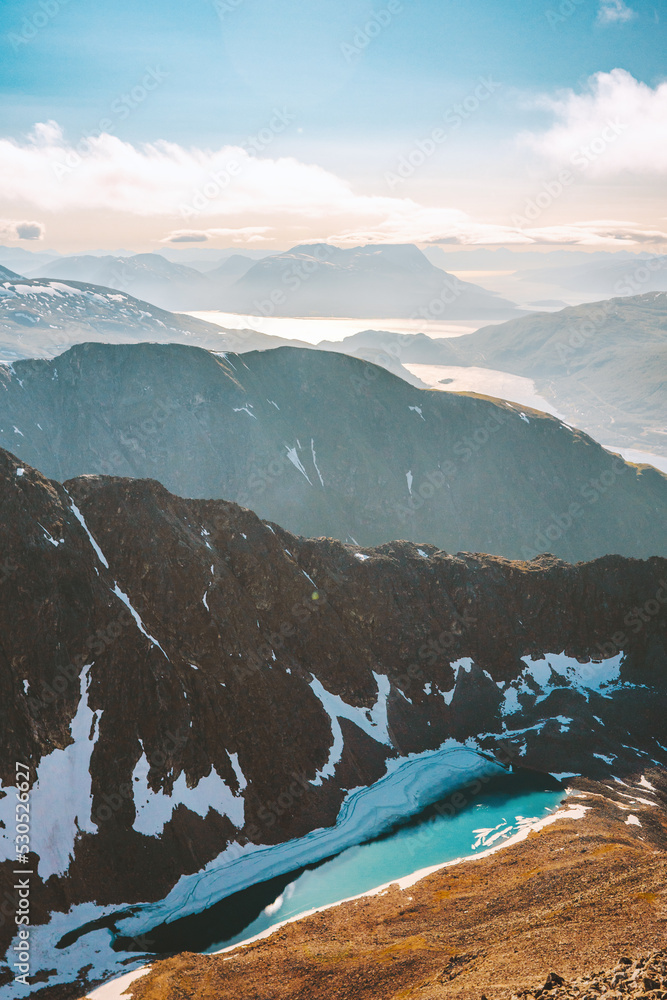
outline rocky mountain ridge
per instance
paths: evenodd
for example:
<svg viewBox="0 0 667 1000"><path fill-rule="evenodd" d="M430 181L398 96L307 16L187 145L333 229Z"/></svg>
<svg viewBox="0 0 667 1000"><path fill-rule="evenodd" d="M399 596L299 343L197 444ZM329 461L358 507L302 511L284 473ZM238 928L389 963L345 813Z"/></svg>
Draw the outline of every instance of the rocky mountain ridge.
<svg viewBox="0 0 667 1000"><path fill-rule="evenodd" d="M192 497L227 497L301 535L334 537L373 546L398 538L431 543L447 551L482 551L514 558L530 558L546 550L573 562L611 552L638 557L667 554L667 478L651 468L629 465L605 451L590 438L553 417L509 403L479 396L419 390L377 366L344 355L290 348L223 356L179 345L79 345L54 360L22 361L0 367L0 445L59 480L88 473L156 478L175 493Z"/></svg>
<svg viewBox="0 0 667 1000"><path fill-rule="evenodd" d="M517 764L548 772L580 772L594 778L633 773L648 760L665 762L661 739L667 702L665 675L667 560L606 558L573 567L546 555L526 564L469 554L447 555L432 546L393 542L373 550L332 540L297 537L226 501L183 500L155 482L88 476L60 485L2 452L0 490L3 567L0 689L2 786L0 841L10 852L15 759L30 769L35 814L53 816L49 830L36 830L32 843L34 932L39 963L57 960L57 967L38 963L49 989L76 979L85 964L106 975L121 958L108 950L109 930L125 937L164 919L163 896L197 898L199 874L255 851L260 843L276 853L289 838L309 838L317 827L332 832L349 789L374 788L390 764L424 753L427 777L431 753L445 745L477 767L509 744ZM1 865L3 891L12 892L11 860ZM3 949L11 943L11 926L0 927ZM290 801L282 810L270 805L284 796Z"/></svg>

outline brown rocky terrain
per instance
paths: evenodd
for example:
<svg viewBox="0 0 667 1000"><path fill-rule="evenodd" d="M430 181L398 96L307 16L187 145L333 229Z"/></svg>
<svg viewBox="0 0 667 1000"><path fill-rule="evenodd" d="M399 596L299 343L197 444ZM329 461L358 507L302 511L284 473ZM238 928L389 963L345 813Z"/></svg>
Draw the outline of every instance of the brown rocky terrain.
<svg viewBox="0 0 667 1000"><path fill-rule="evenodd" d="M667 951L663 950L651 952L633 960L627 956L622 956L613 968L600 972L587 974L570 982L552 972L540 989L521 992L515 996L541 997L546 995L554 1000L563 1000L567 997L595 998L603 994L617 998L626 996L655 998L655 1000L663 1000L667 993Z"/></svg>
<svg viewBox="0 0 667 1000"><path fill-rule="evenodd" d="M664 734L667 711L665 607L667 560L608 557L573 567L547 554L529 562L438 550L401 541L366 550L336 540L297 537L229 502L177 498L156 482L87 476L61 486L3 452L0 456L0 552L2 559L0 618L0 775L4 790L13 785L15 760L30 768L36 815L49 818L55 836L36 830L33 846L32 924L45 937L34 983L48 996L71 996L111 967L97 966L90 935L106 928L121 935L132 905L162 900L181 876L194 875L232 845L278 844L334 823L348 789L369 785L384 776L388 760L439 748L448 738L493 755L508 746L515 763L544 772L578 772L591 780L628 779L652 762L667 763ZM0 895L12 901L12 863L7 853L0 867ZM281 810L272 806L297 780L304 791ZM0 941L3 953L13 938L13 924L2 915ZM623 650L623 662L606 680L598 676ZM341 753L331 759L337 724L341 733ZM8 812L0 837L12 845ZM332 716L326 698L339 698ZM0 810L12 801L2 794Z"/></svg>

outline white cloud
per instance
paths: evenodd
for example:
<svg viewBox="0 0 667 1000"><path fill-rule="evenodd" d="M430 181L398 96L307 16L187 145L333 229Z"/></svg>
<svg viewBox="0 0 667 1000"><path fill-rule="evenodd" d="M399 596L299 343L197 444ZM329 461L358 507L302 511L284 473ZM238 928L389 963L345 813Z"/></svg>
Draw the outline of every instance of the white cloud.
<svg viewBox="0 0 667 1000"><path fill-rule="evenodd" d="M19 240L39 240L43 238L44 234L44 226L39 222L23 220L19 221L0 219L0 239Z"/></svg>
<svg viewBox="0 0 667 1000"><path fill-rule="evenodd" d="M106 209L141 216L166 216L190 222L198 217L255 215L298 212L313 219L347 211L376 210L391 199L356 196L345 182L319 166L304 164L291 157L272 159L251 155L240 147L227 146L215 151L187 148L165 141L135 146L107 133L87 140L81 152L67 143L55 122L39 123L23 144L10 139L0 139L0 173L3 177L2 197L30 203L48 211Z"/></svg>
<svg viewBox="0 0 667 1000"><path fill-rule="evenodd" d="M624 174L667 174L667 81L653 88L637 80L627 71L617 68L608 73L600 72L591 77L586 92L580 93L568 90L555 97L543 97L538 102L540 106L554 112L556 123L544 132L522 137L541 156L559 165L587 162L580 168L595 179Z"/></svg>
<svg viewBox="0 0 667 1000"><path fill-rule="evenodd" d="M155 220L165 235L163 242L196 243L216 238L248 243L275 240L299 242L316 239L338 242L447 242L478 245L497 244L561 243L596 246L667 239L663 233L650 233L629 222L585 222L539 228L484 222L454 208L424 206L409 198L357 194L347 181L318 166L303 163L292 157L271 158L251 155L239 147L204 150L163 141L137 146L106 134L88 140L80 151L67 143L55 122L38 124L24 142L0 138L0 200L6 204L17 202L62 216L75 212L96 213L98 222L102 213L113 215L116 228L119 215ZM597 75L596 92L581 98L571 94L551 103L562 124L532 141L546 155L556 156L579 128L585 132L622 92L630 91L637 103L655 110L656 92L639 84L621 70Z"/></svg>
<svg viewBox="0 0 667 1000"><path fill-rule="evenodd" d="M600 6L598 12L598 21L603 24L616 23L624 23L634 19L637 15L635 11L627 6L623 0L601 0Z"/></svg>

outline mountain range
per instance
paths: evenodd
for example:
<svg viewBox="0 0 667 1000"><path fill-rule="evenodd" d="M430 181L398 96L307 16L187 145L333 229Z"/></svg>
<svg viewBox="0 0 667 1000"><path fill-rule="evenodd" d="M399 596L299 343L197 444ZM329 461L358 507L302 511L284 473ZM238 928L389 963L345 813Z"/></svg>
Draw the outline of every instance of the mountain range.
<svg viewBox="0 0 667 1000"><path fill-rule="evenodd" d="M215 350L224 350L231 338L235 342L245 331L227 331L216 325L191 317L168 312L124 293L100 286L78 282L52 281L0 275L0 358L7 361L29 357L38 358L53 357L75 344L86 341L105 343L134 343L141 341L194 343ZM264 335L252 333L257 345L273 341Z"/></svg>
<svg viewBox="0 0 667 1000"><path fill-rule="evenodd" d="M667 320L667 293L651 292L566 308L558 312L537 312L506 323L481 328L473 334L446 338L373 330L361 331L340 341L322 341L316 345L248 330L228 330L198 318L169 313L124 293L81 283L0 276L0 358L11 361L27 357L54 357L74 344L86 341L121 343L152 342L192 344L215 351L245 352L285 346L341 352L378 364L415 386L424 388L424 380L404 366L416 364L488 368L533 379L536 391L559 412L606 445L665 455L667 447L663 415L667 410L664 378L664 331ZM236 267L231 256L223 266Z"/></svg>
<svg viewBox="0 0 667 1000"><path fill-rule="evenodd" d="M473 334L454 339L433 350L440 364L469 365L500 370L533 379L539 392L553 403L572 420L597 438L608 441L611 435L617 445L627 444L664 453L667 446L665 415L667 411L667 384L664 374L667 369L667 292L647 292L640 295L620 297L565 309L555 313L538 313L504 324L484 327Z"/></svg>
<svg viewBox="0 0 667 1000"><path fill-rule="evenodd" d="M433 265L415 245L374 245L345 249L326 244L308 244L264 258L256 263L228 289L225 298L227 310L248 314L278 316L422 317L426 319L501 319L519 313L514 304L472 283L463 281Z"/></svg>
<svg viewBox="0 0 667 1000"><path fill-rule="evenodd" d="M619 297L552 312L533 313L519 319L484 327L473 333L451 338L443 338L367 330L336 343L320 342L319 349L342 350L384 365L390 358L395 365L417 364L485 368L533 379L537 391L570 420L603 442L667 454L665 419L667 411L667 384L663 375L667 367L667 292L646 292L640 295Z"/></svg>
<svg viewBox="0 0 667 1000"><path fill-rule="evenodd" d="M193 268L169 261L159 254L148 253L124 257L84 255L64 258L41 265L26 276L33 278L63 279L98 285L132 294L136 297L146 300L166 310L201 309L213 308L215 290L208 276Z"/></svg>
<svg viewBox="0 0 667 1000"><path fill-rule="evenodd" d="M667 560L612 557L572 566L548 556L517 563L484 555L447 555L434 546L395 542L373 549L338 541L297 537L230 502L179 499L155 481L84 475L61 486L2 450L0 457L2 584L0 835L8 859L13 848L15 762L31 775L31 810L47 820L31 832L31 947L36 996L80 997L89 985L157 947L150 932L166 921L201 911L246 886L314 862L406 819L470 778L500 771L496 757L543 772L579 772L586 788L609 796L605 781L628 781L649 759L663 765L665 622L652 609L664 599ZM0 862L0 889L11 898L16 861ZM8 948L16 927L0 922L0 948ZM398 780L407 765L411 781ZM0 983L13 976L5 965Z"/></svg>
<svg viewBox="0 0 667 1000"><path fill-rule="evenodd" d="M235 253L205 273L181 263L175 263L158 254L140 254L128 257L96 256L67 257L44 263L26 273L31 278L61 279L96 284L126 292L169 310L219 310L257 316L332 316L407 317L421 315L428 319L462 318L480 320L508 318L520 314L513 303L470 282L463 282L432 264L415 245L376 245L345 249L326 244L308 244L256 260Z"/></svg>

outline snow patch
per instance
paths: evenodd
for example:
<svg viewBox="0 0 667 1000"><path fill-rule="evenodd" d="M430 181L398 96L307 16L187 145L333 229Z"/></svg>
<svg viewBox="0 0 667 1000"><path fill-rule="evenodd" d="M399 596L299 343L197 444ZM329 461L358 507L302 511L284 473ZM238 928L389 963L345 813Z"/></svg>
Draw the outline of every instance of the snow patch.
<svg viewBox="0 0 667 1000"><path fill-rule="evenodd" d="M313 677L309 685L330 719L333 740L327 761L310 783L316 786L321 785L324 778L333 776L336 766L340 760L343 749L343 737L339 719L344 718L352 722L373 739L388 746L392 746L388 732L387 709L387 698L390 688L388 677L374 673L378 689L377 701L371 710L348 705L339 695L334 695L327 691L318 679Z"/></svg>
<svg viewBox="0 0 667 1000"><path fill-rule="evenodd" d="M227 753L241 790L242 791L246 788L248 783L240 766L237 753Z"/></svg>
<svg viewBox="0 0 667 1000"><path fill-rule="evenodd" d="M132 782L136 815L133 827L138 832L150 836L159 836L178 805L183 805L203 818L211 809L221 815L226 815L239 830L244 824L244 798L234 796L228 786L213 768L208 775L200 779L194 787L188 787L186 776L183 771L174 783L170 796L161 789L155 793L148 784L148 775L150 767L144 751L134 769Z"/></svg>
<svg viewBox="0 0 667 1000"><path fill-rule="evenodd" d="M314 440L315 439L311 438L311 449L313 464L316 471L320 481L323 488L325 486L324 481L320 471L317 464L316 455L314 447Z"/></svg>
<svg viewBox="0 0 667 1000"><path fill-rule="evenodd" d="M117 583L115 583L113 592L127 607L135 621L139 629L149 640L155 646L157 646L169 662L169 658L160 644L145 628L140 616L131 603L127 595L119 588Z"/></svg>
<svg viewBox="0 0 667 1000"><path fill-rule="evenodd" d="M80 832L97 833L97 828L91 820L92 795L91 790L90 762L96 739L99 714L89 708L87 695L91 663L82 668L80 676L80 695L78 707L70 725L70 731L73 742L63 749L57 749L41 759L37 769L36 780L30 794L32 815L46 818L31 828L31 848L40 856L38 872L41 878L46 879L52 875L66 873L74 853L76 840ZM3 788L8 794L0 801L0 819L6 824L0 831L0 848L3 857L12 857L15 852L14 814L16 802L16 787Z"/></svg>
<svg viewBox="0 0 667 1000"><path fill-rule="evenodd" d="M70 502L71 508L75 516L82 526L87 535L92 546L99 560L105 568L109 569L109 564L96 541L93 537L86 523L82 514L70 496Z"/></svg>
<svg viewBox="0 0 667 1000"><path fill-rule="evenodd" d="M139 978L148 974L151 970L153 966L145 966L125 974L91 991L86 994L86 1000L128 1000L128 995L127 991L130 985Z"/></svg>
<svg viewBox="0 0 667 1000"><path fill-rule="evenodd" d="M291 448L287 445L285 445L287 452L287 457L297 470L301 473L311 486L313 485L307 474L305 469L298 457L296 447Z"/></svg>

